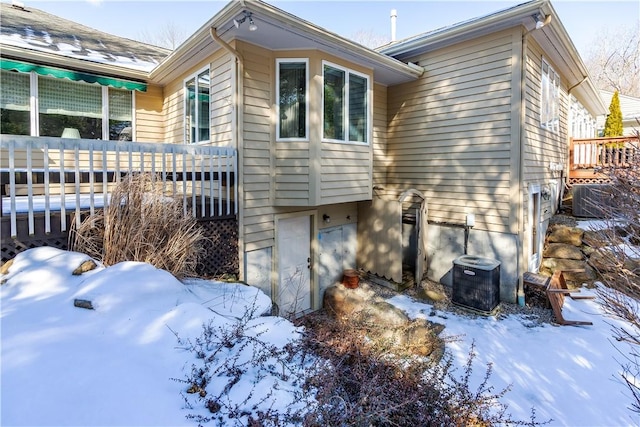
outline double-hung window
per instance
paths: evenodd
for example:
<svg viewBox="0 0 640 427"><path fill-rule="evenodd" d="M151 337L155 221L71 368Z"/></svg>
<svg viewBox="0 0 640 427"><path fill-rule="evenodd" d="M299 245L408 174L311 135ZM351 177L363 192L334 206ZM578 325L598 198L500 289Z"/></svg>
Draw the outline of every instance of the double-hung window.
<svg viewBox="0 0 640 427"><path fill-rule="evenodd" d="M200 143L209 142L210 138L210 78L209 67L187 78L184 83L185 103L185 143Z"/></svg>
<svg viewBox="0 0 640 427"><path fill-rule="evenodd" d="M369 77L348 69L324 62L323 67L323 139L327 141L340 142L363 143L367 144L369 140L370 119L369 114Z"/></svg>
<svg viewBox="0 0 640 427"><path fill-rule="evenodd" d="M559 76L548 63L544 58L542 61L541 86L541 104L540 119L541 127L555 133L559 133Z"/></svg>
<svg viewBox="0 0 640 427"><path fill-rule="evenodd" d="M276 86L277 112L278 119L276 123L277 135L277 140L307 140L309 124L308 113L308 59L278 59L276 62L276 78L277 82Z"/></svg>

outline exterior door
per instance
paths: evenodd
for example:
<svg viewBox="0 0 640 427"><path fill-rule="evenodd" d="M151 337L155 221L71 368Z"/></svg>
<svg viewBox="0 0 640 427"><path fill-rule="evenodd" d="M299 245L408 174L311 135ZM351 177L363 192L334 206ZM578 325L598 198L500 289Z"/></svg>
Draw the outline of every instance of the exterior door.
<svg viewBox="0 0 640 427"><path fill-rule="evenodd" d="M310 232L311 217L308 215L297 217L278 219L278 235L277 239L278 249L278 269L279 275L277 297L280 315L285 317L301 313L311 309L311 297L310 274L311 269Z"/></svg>
<svg viewBox="0 0 640 427"><path fill-rule="evenodd" d="M357 233L356 224L345 224L340 226L324 229L319 231L319 257L318 255L319 264L318 268L319 274L320 298L322 298L326 289L331 286L341 281L344 269L356 269L356 255Z"/></svg>
<svg viewBox="0 0 640 427"><path fill-rule="evenodd" d="M529 244L529 254L528 271L538 273L541 262L542 250L542 237L541 230L542 226L541 221L541 214L540 185L531 185L529 193L528 210L529 232L528 238Z"/></svg>

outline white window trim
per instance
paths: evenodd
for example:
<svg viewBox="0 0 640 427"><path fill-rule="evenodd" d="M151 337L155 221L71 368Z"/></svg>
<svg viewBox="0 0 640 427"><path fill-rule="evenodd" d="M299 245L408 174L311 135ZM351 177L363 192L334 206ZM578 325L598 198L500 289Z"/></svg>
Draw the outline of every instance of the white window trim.
<svg viewBox="0 0 640 427"><path fill-rule="evenodd" d="M30 128L30 136L35 137L40 137L39 120L39 96L38 87L39 75L34 71L29 72L30 82ZM109 100L108 96L109 86L101 86L102 120L102 140L109 140L109 110L108 106ZM136 112L135 95L136 91L130 91L132 95L132 110L131 114L132 118L132 138L135 142L135 122ZM77 82L77 84L88 84L81 82Z"/></svg>
<svg viewBox="0 0 640 427"><path fill-rule="evenodd" d="M31 136L39 137L39 114L38 91L38 76L34 71L30 71L30 112Z"/></svg>
<svg viewBox="0 0 640 427"><path fill-rule="evenodd" d="M303 141L309 142L309 81L310 83L309 74L309 58L278 58L276 61L276 135L276 141ZM282 63L294 63L297 62L305 62L305 137L284 138L280 137L280 90L280 70L279 65Z"/></svg>
<svg viewBox="0 0 640 427"><path fill-rule="evenodd" d="M542 57L541 70L541 76L540 109L541 107L540 116L540 127L556 134L559 134L560 120L560 76L551 65L551 64ZM555 121L550 125L542 120L543 118L542 112L545 107L545 100L544 89L542 86L542 82L545 74L544 70L546 64L548 72L546 73L550 87L555 87L556 92L555 101L555 117L557 117L557 121ZM551 101L551 93L548 96L547 102Z"/></svg>
<svg viewBox="0 0 640 427"><path fill-rule="evenodd" d="M528 205L527 209L528 221L528 271L535 273L538 273L542 257L544 238L540 235L542 222L541 209L542 200L541 197L541 185L536 183L537 184L529 184L528 193ZM534 225L536 229L535 242L533 239L533 229ZM534 210L534 200L537 196L538 202ZM534 224L537 217L538 223Z"/></svg>
<svg viewBox="0 0 640 427"><path fill-rule="evenodd" d="M372 123L373 113L371 80L369 75L336 64L328 61L322 60L322 83L321 112L321 130L322 142L362 145L370 145L372 134ZM324 71L325 65L338 69L345 72L345 79L344 94L345 104L344 119L345 139L343 140L324 138ZM366 137L366 141L362 142L349 140L349 120L348 116L349 110L349 73L364 78L367 82L367 93L366 97L367 107L367 128L365 132Z"/></svg>
<svg viewBox="0 0 640 427"><path fill-rule="evenodd" d="M200 145L209 144L211 139L211 121L209 116L209 131L210 136L209 140L205 140L196 142L187 143L187 133L190 129L188 130L186 125L187 109L187 93L186 82L194 78L197 86L197 77L205 71L208 71L210 77L209 84L209 90L211 94L211 68L209 63L207 65L193 73L183 79L183 83L182 87L183 91L183 143L191 145ZM211 115L211 96L209 102L209 107L208 109L210 117ZM196 108L196 113L197 119L199 119L198 112L198 108Z"/></svg>

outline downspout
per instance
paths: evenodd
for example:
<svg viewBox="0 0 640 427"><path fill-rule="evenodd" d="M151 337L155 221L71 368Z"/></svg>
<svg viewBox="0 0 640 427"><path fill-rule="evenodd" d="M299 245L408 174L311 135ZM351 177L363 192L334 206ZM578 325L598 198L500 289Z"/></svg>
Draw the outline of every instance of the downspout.
<svg viewBox="0 0 640 427"><path fill-rule="evenodd" d="M527 56L528 42L528 36L531 30L528 30L523 33L521 46L522 46L521 58L520 95L520 122L519 177L519 194L518 198L519 202L518 226L517 243L518 251L516 268L518 273L517 302L519 306L524 306L524 285L521 269L525 262L524 251L524 215L525 215L523 207L524 203L523 187L524 181L524 169L525 163L524 159L526 136L526 131L525 127L526 121L526 71L528 55Z"/></svg>
<svg viewBox="0 0 640 427"><path fill-rule="evenodd" d="M524 244L524 210L522 209L524 198L524 190L523 186L524 182L525 151L526 137L526 83L528 52L528 38L530 33L534 31L542 28L551 21L551 15L544 15L544 21L537 21L535 26L531 30L527 30L522 34L521 71L520 87L521 93L520 106L521 120L520 129L520 146L519 195L519 208L521 212L519 215L520 226L518 227L517 244L519 248L518 252L517 261L518 280L517 301L518 305L524 306L524 288L523 277L520 271L526 260L524 258L524 248L519 246Z"/></svg>
<svg viewBox="0 0 640 427"><path fill-rule="evenodd" d="M235 57L235 75L231 85L235 80L235 87L232 91L232 103L234 110L234 114L232 118L235 122L235 130L232 134L237 151L237 173L236 182L237 186L238 218L238 248L239 270L239 281L245 280L244 263L244 235L243 182L243 150L244 146L243 139L244 122L243 117L244 93L243 89L244 61L243 56L234 48L218 36L217 32L217 28L211 27L210 32L211 38L232 55Z"/></svg>

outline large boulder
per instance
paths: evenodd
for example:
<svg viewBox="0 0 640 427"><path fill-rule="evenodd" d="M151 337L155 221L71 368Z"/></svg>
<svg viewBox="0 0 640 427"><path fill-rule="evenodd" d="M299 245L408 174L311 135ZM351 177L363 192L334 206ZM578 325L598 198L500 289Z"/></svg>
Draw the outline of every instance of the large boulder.
<svg viewBox="0 0 640 427"><path fill-rule="evenodd" d="M409 320L408 316L401 310L362 288L350 289L341 284L337 284L328 288L325 292L324 299L324 306L327 311L337 317L342 318L354 317L357 314L361 319L374 324L382 324L392 326L399 326L407 324Z"/></svg>
<svg viewBox="0 0 640 427"><path fill-rule="evenodd" d="M337 284L325 290L324 301L324 308L330 314L341 319L352 321L355 327L361 327L367 330L367 335L371 339L389 346L389 351L399 353L407 353L420 356L427 356L435 362L439 361L444 352L444 342L438 336L445 327L422 319L412 320L402 311L363 286L354 289L350 289L341 284Z"/></svg>
<svg viewBox="0 0 640 427"><path fill-rule="evenodd" d="M590 255L589 260L589 264L597 270L601 272L608 272L617 271L620 267L619 263L614 253L610 250L603 248L595 251Z"/></svg>
<svg viewBox="0 0 640 427"><path fill-rule="evenodd" d="M551 243L562 243L569 244L575 246L580 246L582 243L582 239L584 234L584 230L576 227L572 227L560 224L556 224L551 226L548 232L548 241Z"/></svg>
<svg viewBox="0 0 640 427"><path fill-rule="evenodd" d="M576 246L564 243L549 243L545 248L543 253L543 257L548 258L570 259L573 260L582 260L584 257L582 251Z"/></svg>

